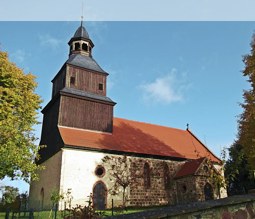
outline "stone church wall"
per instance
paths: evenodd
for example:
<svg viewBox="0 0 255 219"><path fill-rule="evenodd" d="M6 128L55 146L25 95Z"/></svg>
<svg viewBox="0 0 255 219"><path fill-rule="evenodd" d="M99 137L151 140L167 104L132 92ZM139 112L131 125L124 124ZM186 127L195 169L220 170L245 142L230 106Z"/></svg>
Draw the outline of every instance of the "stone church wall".
<svg viewBox="0 0 255 219"><path fill-rule="evenodd" d="M146 158L132 158L131 171L136 171L138 176L137 177L137 182L131 185L129 197L129 205L134 206L148 206L159 205L174 204L177 202L176 197L177 195L176 190L176 186L173 178L175 174L179 169L183 162L177 161L165 161L156 159ZM144 177L143 170L145 163L148 163L150 167L150 178L151 182L149 188L145 188L144 183ZM169 169L169 176L170 180L169 184L167 188L165 187L164 176L164 171L163 166L165 163Z"/></svg>
<svg viewBox="0 0 255 219"><path fill-rule="evenodd" d="M47 168L40 173L40 181L31 185L31 206L35 206L46 209L51 207L50 198L51 191L55 188L59 189L60 193L66 197L58 203L61 210L67 207L74 207L77 205L87 205L87 202L92 194L96 185L101 182L105 189L105 208L111 208L113 199L114 207L123 206L123 187L120 186L113 189L115 179L112 177L110 169L114 165L113 160L122 158L124 155L116 155L95 151L89 151L76 149L62 148L61 151L42 164ZM127 156L128 164L128 168L124 170L128 175L132 176L132 183L126 188L126 205L131 206L145 206L168 205L172 205L180 203L187 203L199 200L204 200L204 186L206 182L206 178L201 176L188 176L184 178L174 179L175 175L186 161L163 160L150 158ZM145 178L145 163L148 167L148 178ZM102 162L106 155L110 158L107 162ZM98 167L102 168L103 173L97 174ZM42 188L44 188L43 205L42 202Z"/></svg>

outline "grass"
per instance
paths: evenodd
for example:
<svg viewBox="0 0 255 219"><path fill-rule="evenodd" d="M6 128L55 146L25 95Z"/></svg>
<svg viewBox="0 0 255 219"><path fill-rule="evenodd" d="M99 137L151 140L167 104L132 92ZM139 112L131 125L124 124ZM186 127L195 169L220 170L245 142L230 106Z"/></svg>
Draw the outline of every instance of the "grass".
<svg viewBox="0 0 255 219"><path fill-rule="evenodd" d="M125 209L114 209L113 214L114 215L118 215L129 214L139 212L155 209L163 206L151 206L149 207L128 207ZM112 216L112 210L110 209L102 211L101 211L105 217L110 216Z"/></svg>
<svg viewBox="0 0 255 219"><path fill-rule="evenodd" d="M48 211L41 211L39 212L34 212L34 219L50 219L54 218L54 212ZM29 219L29 213L27 212L24 216L24 213L21 213L19 217L17 213L16 215L16 218L21 219ZM3 212L0 212L0 219L5 219L5 214L7 213ZM57 212L57 219L63 219L62 215L61 217L61 212ZM12 218L12 214L11 212L9 217L10 219Z"/></svg>
<svg viewBox="0 0 255 219"><path fill-rule="evenodd" d="M117 208L119 209L114 209L113 214L114 215L130 214L132 213L141 212L143 211L155 209L163 206L152 206L148 207L128 207L125 209ZM38 212L34 212L34 219L53 219L54 217L54 211L42 211ZM112 210L110 209L106 209L108 210L100 211L96 211L99 213L104 217L107 218L107 216L112 216ZM25 216L24 213L21 213L19 217L17 213L15 218L20 219L29 219L29 213L27 212ZM59 211L57 213L57 219L63 219L62 214L63 216L63 212ZM0 212L0 219L5 219L5 212ZM10 217L9 218L11 219L12 215L12 213L10 213Z"/></svg>

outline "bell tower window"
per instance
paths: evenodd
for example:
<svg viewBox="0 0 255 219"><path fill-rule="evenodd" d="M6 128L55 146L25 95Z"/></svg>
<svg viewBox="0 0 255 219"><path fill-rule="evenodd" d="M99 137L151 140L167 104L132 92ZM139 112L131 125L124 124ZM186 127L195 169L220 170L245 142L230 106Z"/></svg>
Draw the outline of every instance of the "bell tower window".
<svg viewBox="0 0 255 219"><path fill-rule="evenodd" d="M80 50L80 43L78 42L76 43L75 44L75 50Z"/></svg>
<svg viewBox="0 0 255 219"><path fill-rule="evenodd" d="M82 46L82 50L87 51L88 51L88 45L85 43L83 43Z"/></svg>

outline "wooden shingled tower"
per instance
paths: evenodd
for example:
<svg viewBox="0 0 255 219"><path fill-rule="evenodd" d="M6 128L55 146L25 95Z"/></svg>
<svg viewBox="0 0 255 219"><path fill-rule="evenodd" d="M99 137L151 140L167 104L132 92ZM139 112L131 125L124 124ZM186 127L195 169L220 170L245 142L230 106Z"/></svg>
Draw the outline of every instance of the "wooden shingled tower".
<svg viewBox="0 0 255 219"><path fill-rule="evenodd" d="M45 145L45 147L40 150L40 163L45 161L59 151L64 145L64 143L59 133L58 126L105 132L111 133L113 128L113 108L116 103L106 96L106 82L108 73L103 70L92 57L92 52L94 45L87 32L82 23L68 43L70 47L69 57L60 70L52 80L52 97L50 101L42 111L43 115L43 124L40 145Z"/></svg>

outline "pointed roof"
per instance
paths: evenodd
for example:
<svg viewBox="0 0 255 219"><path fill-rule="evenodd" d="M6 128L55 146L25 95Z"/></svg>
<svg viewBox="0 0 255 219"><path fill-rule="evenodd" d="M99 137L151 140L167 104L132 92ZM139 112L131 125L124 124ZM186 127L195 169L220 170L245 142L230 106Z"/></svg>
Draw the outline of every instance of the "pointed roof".
<svg viewBox="0 0 255 219"><path fill-rule="evenodd" d="M88 32L87 31L83 25L81 21L81 26L77 29L73 37L74 38L81 38L90 39L89 36Z"/></svg>
<svg viewBox="0 0 255 219"><path fill-rule="evenodd" d="M134 121L118 118L114 118L113 123L113 130L112 134L68 127L59 126L59 131L65 145L69 147L75 147L88 150L97 150L109 152L134 154L145 156L166 157L180 159L197 159L198 155L202 157L206 157L215 162L221 162L219 158L217 157L204 145L188 130L184 130Z"/></svg>
<svg viewBox="0 0 255 219"><path fill-rule="evenodd" d="M80 40L82 39L86 41L90 42L91 46L94 47L94 45L91 39L90 38L88 33L86 29L83 25L83 22L81 22L81 24L78 28L73 36L69 41L68 43L70 46L71 42L73 42L75 40Z"/></svg>

